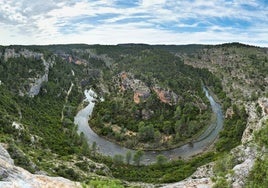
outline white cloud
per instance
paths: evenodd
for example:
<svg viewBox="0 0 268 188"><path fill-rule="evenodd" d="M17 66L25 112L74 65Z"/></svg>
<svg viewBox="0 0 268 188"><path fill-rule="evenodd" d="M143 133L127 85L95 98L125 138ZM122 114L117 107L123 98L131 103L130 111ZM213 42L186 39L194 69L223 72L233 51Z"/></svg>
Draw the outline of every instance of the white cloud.
<svg viewBox="0 0 268 188"><path fill-rule="evenodd" d="M71 6L65 5L57 9L55 9L47 13L49 14L46 15L52 16L58 18L68 18L83 15L91 15L91 16L95 15L95 11L91 11L92 9L92 7L90 7L89 3L85 2L79 2Z"/></svg>
<svg viewBox="0 0 268 188"><path fill-rule="evenodd" d="M143 7L150 7L160 5L164 5L166 1L167 0L141 0L140 5Z"/></svg>
<svg viewBox="0 0 268 188"><path fill-rule="evenodd" d="M189 43L206 43L229 42L236 41L264 45L268 46L268 38L267 34L268 22L268 7L261 4L256 0L251 0L247 1L237 0L228 1L222 0L209 1L203 0L194 0L190 1L186 0L175 1L171 0L140 0L138 4L132 7L117 7L118 0L82 0L74 1L56 0L58 1L47 0L46 2L39 0L32 1L24 0L20 1L10 0L4 0L0 2L0 17L1 21L0 40L0 44L26 44L71 43L95 43L110 44L134 42L155 44L162 43L182 44ZM223 22L228 18L231 23ZM94 22L94 19L99 19L99 21ZM236 19L237 23L231 21ZM114 16L109 17L110 13Z"/></svg>

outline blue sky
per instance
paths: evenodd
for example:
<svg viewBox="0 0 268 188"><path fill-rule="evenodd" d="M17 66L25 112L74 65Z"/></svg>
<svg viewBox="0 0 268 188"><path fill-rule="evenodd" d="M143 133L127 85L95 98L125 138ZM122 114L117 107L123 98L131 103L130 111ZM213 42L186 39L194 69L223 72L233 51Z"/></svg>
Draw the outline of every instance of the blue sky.
<svg viewBox="0 0 268 188"><path fill-rule="evenodd" d="M99 44L136 43L161 44L190 44L194 43L205 44L216 44L230 42L240 42L260 46L268 47L268 0L161 0L65 0L18 0L0 0L0 45L21 44L57 44L76 43Z"/></svg>

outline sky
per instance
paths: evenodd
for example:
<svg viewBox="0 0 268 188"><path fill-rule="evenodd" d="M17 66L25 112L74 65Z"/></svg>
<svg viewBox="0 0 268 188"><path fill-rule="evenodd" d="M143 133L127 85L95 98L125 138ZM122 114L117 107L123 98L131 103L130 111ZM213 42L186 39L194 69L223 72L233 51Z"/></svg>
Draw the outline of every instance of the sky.
<svg viewBox="0 0 268 188"><path fill-rule="evenodd" d="M268 47L268 0L68 0L0 0L0 45L7 45L18 44L27 45L36 44L40 45L47 44L66 44L70 43L103 44L137 43L156 44L217 44L233 42L237 42L264 47Z"/></svg>

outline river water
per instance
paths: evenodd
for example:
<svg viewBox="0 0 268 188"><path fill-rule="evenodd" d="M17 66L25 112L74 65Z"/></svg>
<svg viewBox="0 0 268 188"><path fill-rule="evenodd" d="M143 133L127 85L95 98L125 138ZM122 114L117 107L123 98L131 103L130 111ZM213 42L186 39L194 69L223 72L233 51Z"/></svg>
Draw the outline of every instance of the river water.
<svg viewBox="0 0 268 188"><path fill-rule="evenodd" d="M223 126L223 116L222 112L221 107L213 98L208 92L206 88L203 89L210 103L212 110L216 117L214 123L213 121L204 132L194 141L190 144L186 144L174 149L163 151L144 151L144 154L141 160L141 164L147 165L156 162L156 157L160 154L166 156L168 160L179 158L177 157L186 158L191 157L204 151L214 142ZM94 142L96 142L98 150L100 154L113 157L118 154L125 156L127 151L131 151L133 157L135 150L128 149L117 144L109 141L97 135L89 126L88 121L92 113L94 108L97 95L94 91L90 89L91 90L85 90L84 93L86 97L85 101L90 103L83 109L78 112L74 119L74 123L78 125L78 131L79 135L82 131L90 146Z"/></svg>

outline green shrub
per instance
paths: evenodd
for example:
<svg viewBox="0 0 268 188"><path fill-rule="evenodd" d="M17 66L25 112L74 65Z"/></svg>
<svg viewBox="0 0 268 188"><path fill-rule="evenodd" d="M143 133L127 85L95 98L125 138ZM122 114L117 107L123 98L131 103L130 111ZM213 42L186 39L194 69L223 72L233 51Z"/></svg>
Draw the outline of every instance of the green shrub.
<svg viewBox="0 0 268 188"><path fill-rule="evenodd" d="M120 181L114 180L90 180L90 181L87 185L86 183L86 187L89 186L91 188L124 188L124 186Z"/></svg>

